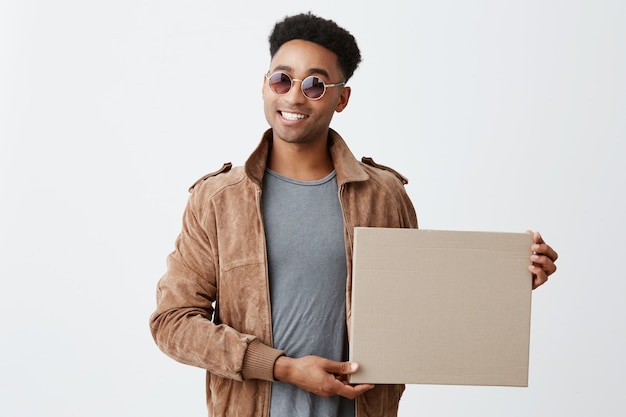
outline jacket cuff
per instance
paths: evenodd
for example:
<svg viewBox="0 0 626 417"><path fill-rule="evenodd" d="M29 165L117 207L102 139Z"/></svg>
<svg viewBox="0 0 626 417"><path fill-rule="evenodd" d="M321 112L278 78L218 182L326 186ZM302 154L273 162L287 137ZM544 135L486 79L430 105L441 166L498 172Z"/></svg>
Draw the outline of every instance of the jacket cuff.
<svg viewBox="0 0 626 417"><path fill-rule="evenodd" d="M274 377L274 365L276 361L280 356L284 356L285 352L281 350L275 349L264 344L257 339L254 339L248 346L243 362L242 371L242 376L244 380L253 379L258 379L270 381L276 381Z"/></svg>

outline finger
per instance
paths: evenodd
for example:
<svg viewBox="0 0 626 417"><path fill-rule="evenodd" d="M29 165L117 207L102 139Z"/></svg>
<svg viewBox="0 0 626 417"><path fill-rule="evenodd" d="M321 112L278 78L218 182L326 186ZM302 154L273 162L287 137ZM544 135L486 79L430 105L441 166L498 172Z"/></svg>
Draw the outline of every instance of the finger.
<svg viewBox="0 0 626 417"><path fill-rule="evenodd" d="M329 360L326 365L325 369L330 372L337 375L347 375L355 373L359 368L358 363L352 362L337 362Z"/></svg>
<svg viewBox="0 0 626 417"><path fill-rule="evenodd" d="M344 384L349 384L349 379L347 375L339 374L334 376L336 377L335 378Z"/></svg>
<svg viewBox="0 0 626 417"><path fill-rule="evenodd" d="M335 375L335 379L341 382L345 385L353 385L355 384L351 384L350 379L348 375Z"/></svg>
<svg viewBox="0 0 626 417"><path fill-rule="evenodd" d="M339 395L348 398L353 399L374 387L374 385L368 384L351 385L346 381L341 380L346 377L335 376L335 378L328 380L322 385L317 387L317 389L310 391L319 396L328 397Z"/></svg>
<svg viewBox="0 0 626 417"><path fill-rule="evenodd" d="M549 258L552 262L555 262L558 258L558 253L555 251L548 245L544 243L545 244L533 244L531 247L533 254L544 255Z"/></svg>
<svg viewBox="0 0 626 417"><path fill-rule="evenodd" d="M349 385L342 384L342 386L338 387L337 394L346 398L353 399L374 388L374 385L369 384Z"/></svg>
<svg viewBox="0 0 626 417"><path fill-rule="evenodd" d="M533 244L531 247L532 251L538 253L543 254L547 256L554 262L558 259L558 253L551 248L548 244L547 245L538 231L533 234Z"/></svg>
<svg viewBox="0 0 626 417"><path fill-rule="evenodd" d="M533 264L534 265L529 265L528 269L532 274L532 289L535 289L543 284L548 281L548 276L544 270L539 265Z"/></svg>
<svg viewBox="0 0 626 417"><path fill-rule="evenodd" d="M545 271L547 275L550 275L556 271L557 269L556 265L550 257L543 255L537 252L531 253L530 259L533 264L541 267Z"/></svg>

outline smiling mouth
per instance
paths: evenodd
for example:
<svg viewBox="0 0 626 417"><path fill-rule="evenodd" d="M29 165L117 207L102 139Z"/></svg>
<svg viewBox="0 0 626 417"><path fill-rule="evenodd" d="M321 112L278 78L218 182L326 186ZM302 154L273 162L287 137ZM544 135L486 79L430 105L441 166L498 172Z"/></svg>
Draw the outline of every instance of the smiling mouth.
<svg viewBox="0 0 626 417"><path fill-rule="evenodd" d="M282 116L284 118L291 121L299 120L307 118L308 116L301 114L296 113L292 113L281 111L280 113Z"/></svg>

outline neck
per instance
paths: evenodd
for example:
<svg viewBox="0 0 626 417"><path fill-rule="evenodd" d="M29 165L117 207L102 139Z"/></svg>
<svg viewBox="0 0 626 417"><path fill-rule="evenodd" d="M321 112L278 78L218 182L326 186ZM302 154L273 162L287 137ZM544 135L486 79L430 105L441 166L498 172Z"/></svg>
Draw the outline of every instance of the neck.
<svg viewBox="0 0 626 417"><path fill-rule="evenodd" d="M286 177L302 181L313 181L326 177L334 168L328 147L327 140L304 144L300 143L290 143L280 140L274 140L268 159L268 168Z"/></svg>

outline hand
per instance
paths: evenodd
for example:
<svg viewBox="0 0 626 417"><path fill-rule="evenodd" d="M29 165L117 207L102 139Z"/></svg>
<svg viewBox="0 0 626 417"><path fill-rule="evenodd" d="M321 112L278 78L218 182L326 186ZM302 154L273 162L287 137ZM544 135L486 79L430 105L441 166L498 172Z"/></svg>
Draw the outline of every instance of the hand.
<svg viewBox="0 0 626 417"><path fill-rule="evenodd" d="M348 384L347 375L355 373L358 369L358 364L349 362L337 362L317 356L308 356L300 358L293 358L282 356L277 359L275 364L274 371L275 378L280 381L290 383L295 385L302 389L323 397L329 397L334 395L338 395L352 399L375 387L369 384L353 385Z"/></svg>
<svg viewBox="0 0 626 417"><path fill-rule="evenodd" d="M530 258L532 263L528 268L533 275L533 289L535 289L546 282L549 276L555 272L557 268L555 263L559 255L548 245L544 241L539 233L535 232L533 235L534 244L530 247L533 252Z"/></svg>

